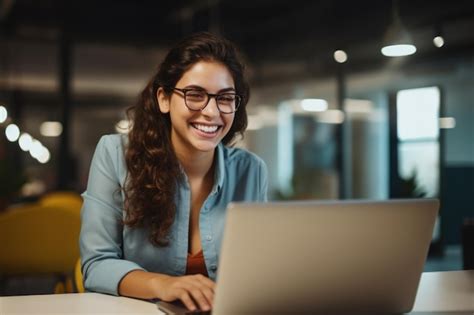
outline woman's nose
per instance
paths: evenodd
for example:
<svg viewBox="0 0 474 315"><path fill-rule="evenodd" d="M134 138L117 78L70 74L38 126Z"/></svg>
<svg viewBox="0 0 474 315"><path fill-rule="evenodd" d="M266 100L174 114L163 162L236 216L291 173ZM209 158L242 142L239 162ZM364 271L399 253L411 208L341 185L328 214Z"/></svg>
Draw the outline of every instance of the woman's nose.
<svg viewBox="0 0 474 315"><path fill-rule="evenodd" d="M209 101L209 102L205 108L201 111L204 115L211 116L219 115L219 111L216 97L211 97L211 98Z"/></svg>

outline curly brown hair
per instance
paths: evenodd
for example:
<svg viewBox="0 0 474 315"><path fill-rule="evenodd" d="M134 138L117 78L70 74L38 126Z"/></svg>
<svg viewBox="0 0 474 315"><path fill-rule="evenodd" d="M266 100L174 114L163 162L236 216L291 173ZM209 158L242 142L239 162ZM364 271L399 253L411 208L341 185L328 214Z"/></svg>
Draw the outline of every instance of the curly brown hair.
<svg viewBox="0 0 474 315"><path fill-rule="evenodd" d="M125 159L128 170L126 184L124 188L125 198L125 213L124 224L132 228L142 227L149 230L149 239L153 245L163 247L169 245L168 234L175 217L176 207L175 196L179 180L183 178L178 160L171 144L171 123L169 114L163 114L159 109L156 93L159 87L163 88L166 95L170 96L173 88L183 75L187 71L196 63L200 61L212 61L219 62L226 66L233 78L236 91L242 98L241 104L235 115L233 123L229 131L222 141L226 145L231 145L238 134L242 136L247 126L247 118L246 107L249 97L249 87L244 76L244 66L239 57L236 47L229 41L206 32L201 32L187 37L170 50L152 78L140 95L136 104L127 109L127 114L132 124L132 128L128 136L129 140L125 155Z"/></svg>

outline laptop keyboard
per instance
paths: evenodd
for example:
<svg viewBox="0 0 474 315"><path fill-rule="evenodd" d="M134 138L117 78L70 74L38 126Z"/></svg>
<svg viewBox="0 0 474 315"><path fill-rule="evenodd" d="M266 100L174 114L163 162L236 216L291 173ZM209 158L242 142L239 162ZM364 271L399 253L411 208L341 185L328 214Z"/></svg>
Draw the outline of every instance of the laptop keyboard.
<svg viewBox="0 0 474 315"><path fill-rule="evenodd" d="M206 311L198 310L192 311L188 310L181 304L179 302L171 303L160 301L157 302L158 309L162 312L166 314L175 315L210 315L212 311Z"/></svg>
<svg viewBox="0 0 474 315"><path fill-rule="evenodd" d="M197 310L195 311L189 311L184 314L188 315L211 315L211 311L203 311Z"/></svg>

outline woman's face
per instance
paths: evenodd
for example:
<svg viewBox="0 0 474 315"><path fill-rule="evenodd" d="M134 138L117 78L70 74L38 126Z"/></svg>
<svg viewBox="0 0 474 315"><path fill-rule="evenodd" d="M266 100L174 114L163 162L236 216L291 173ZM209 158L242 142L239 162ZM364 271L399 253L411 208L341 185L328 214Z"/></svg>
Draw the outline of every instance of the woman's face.
<svg viewBox="0 0 474 315"><path fill-rule="evenodd" d="M170 97L166 96L161 87L157 93L160 109L164 113L170 113L171 123L171 141L176 152L186 153L193 152L212 152L228 132L233 122L235 114L224 114L219 112L215 98L210 98L208 105L202 111L193 111L187 108L183 93L179 91L173 91ZM186 89L201 90L211 94L230 93L235 93L234 81L227 67L220 63L209 61L200 61L195 64L186 72L176 84L175 88L182 89Z"/></svg>

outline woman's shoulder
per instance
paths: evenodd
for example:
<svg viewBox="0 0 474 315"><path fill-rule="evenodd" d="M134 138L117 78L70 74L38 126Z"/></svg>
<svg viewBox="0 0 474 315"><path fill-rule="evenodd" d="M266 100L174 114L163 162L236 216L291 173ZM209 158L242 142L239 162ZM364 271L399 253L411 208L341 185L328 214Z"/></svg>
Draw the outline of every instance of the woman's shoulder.
<svg viewBox="0 0 474 315"><path fill-rule="evenodd" d="M111 162L115 166L124 167L124 163L125 149L128 142L128 138L127 135L117 134L108 134L101 137L97 145L95 155L98 159Z"/></svg>
<svg viewBox="0 0 474 315"><path fill-rule="evenodd" d="M237 163L247 163L251 165L259 166L261 165L265 165L264 161L258 156L254 153L242 148L234 147L228 147L223 145L221 146L223 153L224 161L226 164Z"/></svg>
<svg viewBox="0 0 474 315"><path fill-rule="evenodd" d="M108 151L112 150L116 150L123 151L123 149L128 141L128 137L126 135L120 134L106 134L108 135L103 135L99 141L97 146L105 148Z"/></svg>
<svg viewBox="0 0 474 315"><path fill-rule="evenodd" d="M93 159L102 167L107 168L113 171L117 175L119 179L123 182L126 174L126 169L124 149L128 141L127 135L117 134L108 134L101 137L97 145L95 154Z"/></svg>

